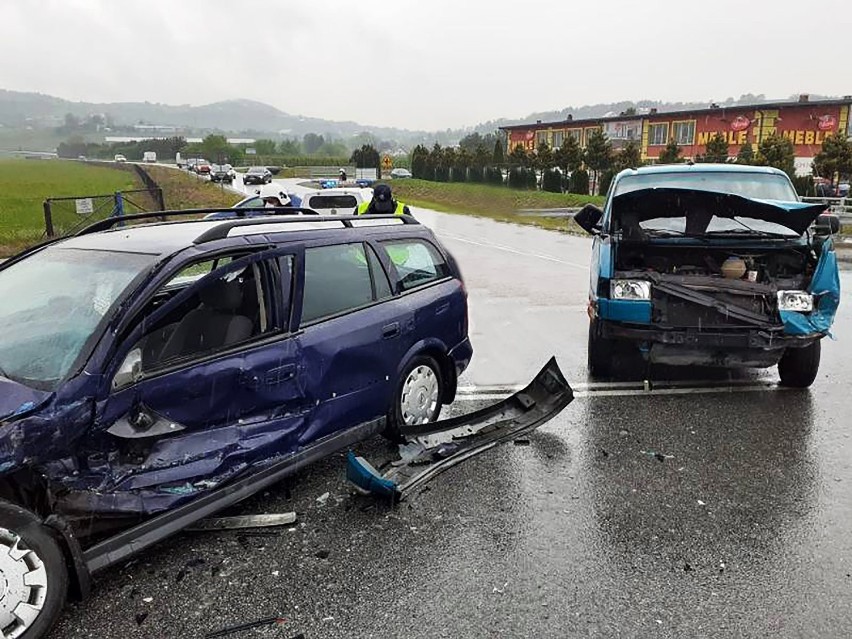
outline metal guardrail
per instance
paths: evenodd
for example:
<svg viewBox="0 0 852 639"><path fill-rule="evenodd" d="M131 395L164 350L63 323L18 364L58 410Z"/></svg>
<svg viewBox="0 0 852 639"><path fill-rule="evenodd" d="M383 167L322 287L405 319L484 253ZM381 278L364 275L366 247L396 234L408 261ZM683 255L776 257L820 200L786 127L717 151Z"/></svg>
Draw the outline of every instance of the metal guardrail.
<svg viewBox="0 0 852 639"><path fill-rule="evenodd" d="M838 216L842 222L852 222L852 198L824 197L802 197L802 201L810 203L819 203L828 205L830 212Z"/></svg>

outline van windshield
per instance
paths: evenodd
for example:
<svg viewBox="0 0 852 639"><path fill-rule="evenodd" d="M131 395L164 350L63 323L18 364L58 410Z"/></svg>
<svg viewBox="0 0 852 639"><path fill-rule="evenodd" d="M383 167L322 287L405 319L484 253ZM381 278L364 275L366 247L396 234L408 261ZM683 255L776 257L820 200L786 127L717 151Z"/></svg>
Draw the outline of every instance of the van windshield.
<svg viewBox="0 0 852 639"><path fill-rule="evenodd" d="M649 173L626 176L619 180L613 195L617 196L643 189L656 188L682 188L733 194L748 198L788 201L797 201L798 197L789 180L785 176L769 173L763 173L731 171L673 171L664 173Z"/></svg>
<svg viewBox="0 0 852 639"><path fill-rule="evenodd" d="M154 263L155 255L64 248L51 246L0 271L0 327L0 375L40 390L53 390L70 371L89 343L98 336L100 326L134 279Z"/></svg>

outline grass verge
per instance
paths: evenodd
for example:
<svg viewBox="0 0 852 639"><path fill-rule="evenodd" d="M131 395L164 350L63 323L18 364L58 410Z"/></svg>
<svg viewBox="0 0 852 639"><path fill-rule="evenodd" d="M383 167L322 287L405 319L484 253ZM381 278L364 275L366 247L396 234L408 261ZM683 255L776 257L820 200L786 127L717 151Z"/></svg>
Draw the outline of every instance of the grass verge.
<svg viewBox="0 0 852 639"><path fill-rule="evenodd" d="M165 204L167 209L172 210L180 209L230 207L241 199L240 195L228 189L220 183L212 183L205 179L200 179L193 174L186 171L157 166L146 166L145 169L152 178L163 190Z"/></svg>
<svg viewBox="0 0 852 639"><path fill-rule="evenodd" d="M9 255L37 242L43 237L45 225L43 207L43 202L46 198L75 196L108 195L118 191L140 188L141 184L135 174L107 166L92 165L74 161L48 160L0 159L0 255ZM74 209L74 202L69 202L69 210Z"/></svg>
<svg viewBox="0 0 852 639"><path fill-rule="evenodd" d="M569 218L556 218L522 215L516 212L522 209L566 208L582 206L587 203L602 205L604 197L516 190L498 186L464 183L443 183L412 179L388 181L394 192L394 197L408 204L450 213L457 213L489 218L500 221L522 224L557 230L584 232Z"/></svg>

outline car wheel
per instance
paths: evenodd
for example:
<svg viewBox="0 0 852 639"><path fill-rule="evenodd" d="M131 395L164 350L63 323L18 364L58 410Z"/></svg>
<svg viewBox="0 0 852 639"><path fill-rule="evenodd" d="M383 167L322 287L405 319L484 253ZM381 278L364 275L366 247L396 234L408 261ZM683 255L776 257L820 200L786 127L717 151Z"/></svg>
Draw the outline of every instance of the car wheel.
<svg viewBox="0 0 852 639"><path fill-rule="evenodd" d="M615 355L615 350L613 340L607 339L601 336L596 321L591 321L589 325L587 353L587 362L589 375L594 378L606 378L611 377L613 370L613 359Z"/></svg>
<svg viewBox="0 0 852 639"><path fill-rule="evenodd" d="M814 381L818 372L821 356L821 341L816 341L804 348L787 348L778 364L778 368L781 385L798 388L808 388Z"/></svg>
<svg viewBox="0 0 852 639"><path fill-rule="evenodd" d="M53 626L66 602L68 586L68 572L62 551L48 528L42 525L35 514L8 502L0 501L0 575L3 586L0 593L0 636L33 639L43 636Z"/></svg>
<svg viewBox="0 0 852 639"><path fill-rule="evenodd" d="M407 425L420 425L433 422L438 419L442 407L443 385L443 378L439 364L430 356L418 356L413 359L404 370L397 383L388 417L388 423L383 434L392 441L401 442L406 440L401 433L401 427Z"/></svg>

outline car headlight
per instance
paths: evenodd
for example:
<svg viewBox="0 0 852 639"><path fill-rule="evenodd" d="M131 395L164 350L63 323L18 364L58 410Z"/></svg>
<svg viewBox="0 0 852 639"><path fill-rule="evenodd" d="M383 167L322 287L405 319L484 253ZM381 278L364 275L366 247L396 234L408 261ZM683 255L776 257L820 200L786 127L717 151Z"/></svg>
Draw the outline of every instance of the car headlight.
<svg viewBox="0 0 852 639"><path fill-rule="evenodd" d="M626 300L650 300L651 296L651 283L643 280L612 280L610 284L610 295L611 299Z"/></svg>
<svg viewBox="0 0 852 639"><path fill-rule="evenodd" d="M804 291L778 291L777 295L779 311L786 311L809 312L813 311L813 295Z"/></svg>

